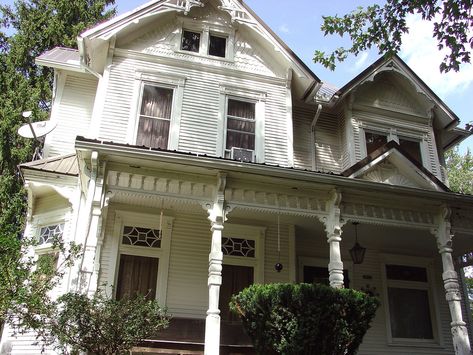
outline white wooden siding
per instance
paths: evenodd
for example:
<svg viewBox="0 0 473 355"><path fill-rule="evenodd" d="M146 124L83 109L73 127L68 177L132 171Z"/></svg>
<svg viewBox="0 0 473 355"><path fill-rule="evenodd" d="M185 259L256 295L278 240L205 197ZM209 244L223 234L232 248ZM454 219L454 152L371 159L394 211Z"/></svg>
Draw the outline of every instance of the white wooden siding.
<svg viewBox="0 0 473 355"><path fill-rule="evenodd" d="M293 106L293 119L294 141L294 168L312 170L312 155L313 153L311 135L311 123L315 114L315 108L304 108L297 106Z"/></svg>
<svg viewBox="0 0 473 355"><path fill-rule="evenodd" d="M269 164L275 164L286 166L288 161L286 144L280 143L287 141L285 96L286 90L284 83L273 83L263 80L252 80L235 76L206 72L199 69L165 65L160 63L121 57L115 57L110 74L110 79L105 101L105 105L98 138L121 143L135 143L126 141L128 127L134 120L133 114L136 110L138 102L133 102L133 97L137 97L135 81L135 69L142 71L167 73L186 77L182 107L182 111L179 140L179 151L221 156L221 152L217 150L217 135L225 133L217 130L219 115L224 113L219 112L220 93L219 84L236 87L242 90L260 91L267 94L267 99L265 103L265 162Z"/></svg>
<svg viewBox="0 0 473 355"><path fill-rule="evenodd" d="M87 136L91 119L98 81L95 77L85 75L66 73L61 72L58 88L58 94L52 111L51 120L57 122L57 126L47 137L45 143L45 149L46 157L71 153L75 151L74 146L76 136L80 135Z"/></svg>
<svg viewBox="0 0 473 355"><path fill-rule="evenodd" d="M322 112L318 120L315 128L316 162L315 170L320 171L338 173L341 171L340 165L341 155L340 139L338 129L338 116L326 112Z"/></svg>

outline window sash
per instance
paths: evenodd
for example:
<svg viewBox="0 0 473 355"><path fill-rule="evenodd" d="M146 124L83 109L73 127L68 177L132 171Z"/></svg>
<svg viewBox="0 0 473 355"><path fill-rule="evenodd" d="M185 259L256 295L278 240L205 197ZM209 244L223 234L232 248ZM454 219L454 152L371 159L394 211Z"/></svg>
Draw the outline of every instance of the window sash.
<svg viewBox="0 0 473 355"><path fill-rule="evenodd" d="M142 91L142 95L139 120L138 124L136 144L154 148L167 149L168 147L170 124L172 114L173 96L173 89L160 87L154 85L144 84Z"/></svg>
<svg viewBox="0 0 473 355"><path fill-rule="evenodd" d="M256 103L234 99L228 98L227 115L226 144L225 146L228 151L234 147L246 149L255 150L255 139L256 135L255 132L256 124L255 117Z"/></svg>
<svg viewBox="0 0 473 355"><path fill-rule="evenodd" d="M132 297L138 294L144 295L148 299L155 299L156 295L159 259L159 258L124 254L120 254L120 258L117 282L116 295L116 299Z"/></svg>

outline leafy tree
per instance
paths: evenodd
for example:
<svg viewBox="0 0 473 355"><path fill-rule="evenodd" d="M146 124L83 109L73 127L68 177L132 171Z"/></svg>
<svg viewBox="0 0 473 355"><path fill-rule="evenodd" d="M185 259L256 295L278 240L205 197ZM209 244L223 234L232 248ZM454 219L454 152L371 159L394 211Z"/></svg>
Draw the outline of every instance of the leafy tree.
<svg viewBox="0 0 473 355"><path fill-rule="evenodd" d="M469 150L463 155L459 153L458 149L452 149L446 152L446 167L451 190L455 192L466 194L473 194L473 156Z"/></svg>
<svg viewBox="0 0 473 355"><path fill-rule="evenodd" d="M318 49L315 53L314 60L333 70L336 61L340 62L346 59L349 53L356 55L373 47L377 47L380 54L392 55L399 52L402 42L402 35L410 32L405 19L410 14L419 14L423 20L432 21L434 25L433 36L437 41L439 49L447 49L447 53L440 65L440 72L447 72L451 70L458 71L461 63L471 63L471 50L473 46L473 14L471 10L472 4L471 0L386 0L384 5L374 4L365 8L360 7L348 14L341 16L324 16L321 28L325 35L329 34L348 35L352 43L350 48L339 48L328 54Z"/></svg>
<svg viewBox="0 0 473 355"><path fill-rule="evenodd" d="M19 127L26 122L21 113L32 109L34 120L43 120L47 118L51 100L52 91L53 73L51 69L37 66L34 61L35 57L56 46L74 47L77 35L91 25L109 18L115 14L115 9L109 7L114 4L114 0L90 0L86 1L50 0L16 0L13 6L0 5L0 194L0 317L5 317L6 309L14 309L16 305L43 297L46 293L31 294L35 288L26 289L21 285L29 285L26 281L30 276L29 267L36 265L34 259L25 258L25 251L30 244L20 239L23 230L26 201L21 179L17 168L18 164L31 160L36 143L19 137L16 132Z"/></svg>
<svg viewBox="0 0 473 355"><path fill-rule="evenodd" d="M86 352L102 355L122 354L130 351L132 347L155 334L160 330L167 327L169 323L169 318L165 309L161 308L156 300L148 300L145 296L139 295L135 297L118 300L108 298L103 292L97 292L90 299L87 295L76 293L68 293L60 297L51 311L41 318L43 324L41 337L47 345L53 345L64 354Z"/></svg>

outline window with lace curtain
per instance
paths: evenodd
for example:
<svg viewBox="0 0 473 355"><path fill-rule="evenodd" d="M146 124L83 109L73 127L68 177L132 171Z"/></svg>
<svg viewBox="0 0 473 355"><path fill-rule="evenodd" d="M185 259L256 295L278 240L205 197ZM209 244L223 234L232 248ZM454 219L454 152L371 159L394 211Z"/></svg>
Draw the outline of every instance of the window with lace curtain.
<svg viewBox="0 0 473 355"><path fill-rule="evenodd" d="M246 161L254 161L255 141L255 103L229 98L227 108L227 121L226 140L225 157Z"/></svg>
<svg viewBox="0 0 473 355"><path fill-rule="evenodd" d="M168 145L173 99L173 89L148 84L143 85L139 118L136 144L154 148L167 149Z"/></svg>

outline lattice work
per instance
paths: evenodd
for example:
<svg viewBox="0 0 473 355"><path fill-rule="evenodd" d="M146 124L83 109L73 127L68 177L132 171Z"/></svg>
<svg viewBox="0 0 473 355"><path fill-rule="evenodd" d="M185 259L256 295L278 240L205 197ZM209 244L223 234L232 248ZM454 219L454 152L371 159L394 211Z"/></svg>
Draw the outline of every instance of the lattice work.
<svg viewBox="0 0 473 355"><path fill-rule="evenodd" d="M41 245L51 243L60 238L62 238L64 230L64 223L60 223L60 224L49 225L41 228L40 230L40 234L38 240L38 244Z"/></svg>
<svg viewBox="0 0 473 355"><path fill-rule="evenodd" d="M222 250L224 255L233 256L250 257L255 258L255 242L254 240L235 238L222 238Z"/></svg>
<svg viewBox="0 0 473 355"><path fill-rule="evenodd" d="M122 237L122 244L126 245L146 247L155 248L161 248L161 243L162 237L160 231L156 229L147 228L130 226L125 226Z"/></svg>

